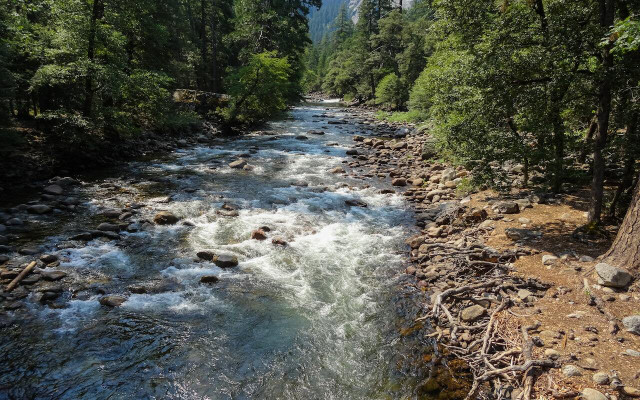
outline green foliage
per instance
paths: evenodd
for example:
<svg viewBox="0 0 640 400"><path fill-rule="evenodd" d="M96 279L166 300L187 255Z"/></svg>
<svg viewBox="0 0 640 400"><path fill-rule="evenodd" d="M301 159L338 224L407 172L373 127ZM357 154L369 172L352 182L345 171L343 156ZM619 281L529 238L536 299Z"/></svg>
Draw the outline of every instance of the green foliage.
<svg viewBox="0 0 640 400"><path fill-rule="evenodd" d="M289 62L285 57L277 57L275 50L258 54L251 56L247 65L240 68L231 75L229 92L232 98L230 107L222 111L224 118L231 124L239 123L248 124L259 122L264 120L278 112L284 111L287 107L287 96L290 91L292 69Z"/></svg>
<svg viewBox="0 0 640 400"><path fill-rule="evenodd" d="M400 112L390 112L378 111L375 116L379 119L391 122L396 122L401 123L405 122L410 123L419 123L425 121L428 117L423 113L418 110L410 110L412 111Z"/></svg>
<svg viewBox="0 0 640 400"><path fill-rule="evenodd" d="M389 108L394 109L402 108L406 100L406 90L405 86L399 77L394 73L390 73L381 80L376 89L376 100L378 104L381 104Z"/></svg>
<svg viewBox="0 0 640 400"><path fill-rule="evenodd" d="M631 17L627 17L626 19L617 22L613 30L609 36L615 39L614 52L627 53L625 52L636 51L640 48L640 21ZM606 41L609 41L607 37Z"/></svg>

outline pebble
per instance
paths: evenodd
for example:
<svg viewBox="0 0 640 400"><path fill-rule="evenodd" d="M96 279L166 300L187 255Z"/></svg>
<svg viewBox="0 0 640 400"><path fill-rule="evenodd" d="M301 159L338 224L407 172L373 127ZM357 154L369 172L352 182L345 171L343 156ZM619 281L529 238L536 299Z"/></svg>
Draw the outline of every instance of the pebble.
<svg viewBox="0 0 640 400"><path fill-rule="evenodd" d="M609 400L605 395L598 391L594 389L588 388L586 388L582 390L581 394L583 399L586 400Z"/></svg>
<svg viewBox="0 0 640 400"><path fill-rule="evenodd" d="M461 319L466 322L470 322L474 321L478 319L486 314L486 309L478 304L471 306L466 308L462 310L461 315Z"/></svg>

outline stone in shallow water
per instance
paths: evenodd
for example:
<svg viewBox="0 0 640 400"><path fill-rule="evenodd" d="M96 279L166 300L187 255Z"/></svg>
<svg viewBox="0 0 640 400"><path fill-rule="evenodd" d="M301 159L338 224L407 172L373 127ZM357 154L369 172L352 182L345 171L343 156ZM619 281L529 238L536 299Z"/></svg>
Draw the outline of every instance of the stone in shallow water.
<svg viewBox="0 0 640 400"><path fill-rule="evenodd" d="M58 270L50 270L52 271L46 270L48 271L43 271L41 274L42 278L49 281L56 281L64 278L67 274L66 272Z"/></svg>
<svg viewBox="0 0 640 400"><path fill-rule="evenodd" d="M256 229L258 230L254 230L251 234L251 238L257 240L262 241L267 239L267 236L264 230L260 229Z"/></svg>
<svg viewBox="0 0 640 400"><path fill-rule="evenodd" d="M223 268L230 268L235 267L238 265L238 261L237 257L233 255L224 254L222 255L218 255L213 258L213 261L218 267Z"/></svg>
<svg viewBox="0 0 640 400"><path fill-rule="evenodd" d="M104 296L99 299L99 303L102 305L110 307L117 307L123 304L126 300L127 299L123 296L117 295L111 295L107 296Z"/></svg>
<svg viewBox="0 0 640 400"><path fill-rule="evenodd" d="M196 253L197 257L203 260L210 261L212 261L216 254L211 251L203 250L205 251L200 251Z"/></svg>
<svg viewBox="0 0 640 400"><path fill-rule="evenodd" d="M157 214L154 218L154 222L159 225L172 225L178 222L180 220L177 216L170 212L166 211L162 211Z"/></svg>
<svg viewBox="0 0 640 400"><path fill-rule="evenodd" d="M219 279L217 276L211 275L205 275L200 278L200 282L203 283L215 283L219 281Z"/></svg>

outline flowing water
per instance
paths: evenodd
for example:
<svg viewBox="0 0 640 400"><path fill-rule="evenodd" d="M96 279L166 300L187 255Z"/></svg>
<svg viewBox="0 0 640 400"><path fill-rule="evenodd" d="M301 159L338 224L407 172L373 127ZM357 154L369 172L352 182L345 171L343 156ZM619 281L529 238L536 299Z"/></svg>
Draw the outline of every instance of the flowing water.
<svg viewBox="0 0 640 400"><path fill-rule="evenodd" d="M405 397L410 391L395 367L398 311L394 300L400 285L397 278L406 258L405 240L413 220L400 195L380 194L380 185L328 172L348 159L344 152L352 145L351 135L363 130L351 120L345 125L327 125L327 120L347 117L347 111L334 104L309 104L293 109L288 119L271 123L267 132L181 150L161 159L136 162L108 172L75 190L85 203L73 218L46 216L40 229L47 234L41 246L63 258L61 268L73 276L75 296L65 293L58 309L25 301L29 310L1 331L0 398L113 399L387 399ZM151 218L160 210L172 211L189 225L157 226L127 234L119 241L95 240L73 247L60 246L71 234L97 226L101 209L119 209L133 202L144 204L135 219ZM196 260L195 253L204 249L237 256L241 264L236 268L222 270L211 263ZM115 309L102 306L97 301L104 293L128 295L125 303ZM251 172L229 168L227 163L244 156L254 168ZM251 231L264 225L272 228L266 241L250 240ZM216 212L225 202L239 208L238 217L225 217ZM139 284L151 289L145 294L129 294L128 287ZM217 275L219 283L200 284L202 275ZM367 202L367 208L346 206L348 198ZM281 237L289 243L287 247L273 246L272 237ZM311 129L324 130L325 136L306 134Z"/></svg>

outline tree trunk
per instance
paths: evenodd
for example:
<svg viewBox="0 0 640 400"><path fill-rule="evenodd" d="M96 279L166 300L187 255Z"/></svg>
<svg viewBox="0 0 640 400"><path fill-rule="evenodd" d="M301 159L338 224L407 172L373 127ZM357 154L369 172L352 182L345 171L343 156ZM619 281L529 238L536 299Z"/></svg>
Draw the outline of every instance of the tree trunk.
<svg viewBox="0 0 640 400"><path fill-rule="evenodd" d="M94 0L93 4L89 31L87 55L89 62L89 64L85 81L85 98L83 106L83 115L86 117L90 116L93 104L94 91L93 90L93 64L95 56L95 45L97 25L97 21L102 17L103 11L103 0Z"/></svg>
<svg viewBox="0 0 640 400"><path fill-rule="evenodd" d="M603 261L612 265L631 270L640 268L640 185L637 184L635 190L632 202L626 214L625 218L611 247L603 257Z"/></svg>
<svg viewBox="0 0 640 400"><path fill-rule="evenodd" d="M624 164L623 175L610 206L609 215L614 218L616 217L616 211L617 205L625 190L631 187L633 183L634 174L636 161L635 157L636 153L634 144L636 139L638 117L638 113L634 112L631 116L626 131L624 149Z"/></svg>
<svg viewBox="0 0 640 400"><path fill-rule="evenodd" d="M602 50L602 65L604 72L602 80L600 83L597 113L598 127L595 133L594 144L593 174L591 192L591 201L588 218L589 225L598 225L601 221L601 217L603 201L603 192L605 161L603 155L603 151L606 146L611 108L612 88L614 58L610 51L612 44L610 41ZM600 0L600 22L601 28L608 31L613 24L615 15L615 0Z"/></svg>
<svg viewBox="0 0 640 400"><path fill-rule="evenodd" d="M594 133L598 125L598 121L596 116L594 116L589 125L587 133L583 142L581 152L578 158L578 163L584 163L591 147L591 144Z"/></svg>

